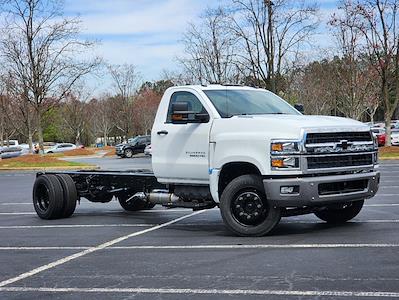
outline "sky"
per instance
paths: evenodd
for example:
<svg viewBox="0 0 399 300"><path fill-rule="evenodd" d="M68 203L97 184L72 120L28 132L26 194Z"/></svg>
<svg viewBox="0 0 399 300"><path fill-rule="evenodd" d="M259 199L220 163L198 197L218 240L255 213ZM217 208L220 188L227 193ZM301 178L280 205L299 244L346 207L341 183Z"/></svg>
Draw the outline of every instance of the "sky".
<svg viewBox="0 0 399 300"><path fill-rule="evenodd" d="M137 66L143 80L156 80L160 78L163 70L177 70L175 57L183 55L183 47L180 42L183 33L189 22L195 22L207 7L215 7L226 4L227 0L65 0L65 15L70 16L79 16L82 21L82 37L97 40L98 44L94 53L104 58L106 62L113 64L133 64ZM337 0L316 0L320 6L320 14L324 24L336 6ZM325 26L321 25L318 35L314 38L329 44ZM108 81L104 80L107 86Z"/></svg>

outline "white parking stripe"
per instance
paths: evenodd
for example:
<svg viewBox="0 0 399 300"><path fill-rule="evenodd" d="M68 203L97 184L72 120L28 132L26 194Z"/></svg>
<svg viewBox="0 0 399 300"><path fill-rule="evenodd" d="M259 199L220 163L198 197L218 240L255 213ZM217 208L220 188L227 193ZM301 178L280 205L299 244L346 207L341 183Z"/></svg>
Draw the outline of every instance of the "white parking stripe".
<svg viewBox="0 0 399 300"><path fill-rule="evenodd" d="M206 294L211 295L266 295L297 296L315 296L320 297L322 296L343 297L399 297L399 293L395 292L379 291L372 292L366 291L331 291L309 290L266 290L244 289L183 289L161 288L54 288L42 287L38 288L28 287L1 287L0 291L7 292L36 292L69 293L73 292L78 293L135 293L158 294L181 294L185 295L189 294L196 295Z"/></svg>
<svg viewBox="0 0 399 300"><path fill-rule="evenodd" d="M55 261L51 263L42 266L34 269L30 271L9 279L0 282L0 288L10 284L32 276L39 273L63 264L83 256L106 248L125 240L129 238L145 234L167 226L201 213L206 212L206 210L202 210L204 211L199 211L180 217L159 225L140 231L131 233L127 235L114 239L99 245L82 251Z"/></svg>
<svg viewBox="0 0 399 300"><path fill-rule="evenodd" d="M88 249L91 247L77 246L43 246L45 247L37 246L27 246L15 247L11 246L9 247L0 247L0 250L10 251L21 250L30 250L28 251L37 250L83 250Z"/></svg>
<svg viewBox="0 0 399 300"><path fill-rule="evenodd" d="M399 206L399 203L395 203L391 204L367 204L363 206L370 207L384 207L395 206Z"/></svg>
<svg viewBox="0 0 399 300"><path fill-rule="evenodd" d="M138 214L141 213L174 213L187 212L190 210L188 209L166 209L164 210L145 210L134 212L129 213L129 215L132 215L136 213ZM91 212L83 212L73 214L75 215L89 215L93 213L98 213L107 214L111 213L126 214L126 212L122 210L111 210L113 211L108 210L104 210L102 211L98 211L94 212L90 211ZM0 215L36 215L36 212L0 212Z"/></svg>
<svg viewBox="0 0 399 300"><path fill-rule="evenodd" d="M33 212L0 212L0 215L34 215L37 213Z"/></svg>
<svg viewBox="0 0 399 300"><path fill-rule="evenodd" d="M190 249L209 249L213 250L224 249L309 249L307 248L323 249L356 248L398 248L399 244L391 243L393 244L372 244L368 243L350 244L346 244L340 243L342 244L264 244L242 245L235 245L237 244L229 245L179 245L157 246L111 246L104 249L105 250L129 250L140 249L167 250ZM11 247L0 247L0 250L10 251L13 250L79 250L90 249L90 247L78 246L53 246L47 246L41 247L37 246L17 247L9 246Z"/></svg>
<svg viewBox="0 0 399 300"><path fill-rule="evenodd" d="M345 223L399 223L399 220L397 219L390 220L388 219L377 219L373 220L352 220ZM280 223L282 224L289 224L293 223L304 224L327 224L327 223L323 221L319 221L315 220L316 221L308 220L285 220Z"/></svg>
<svg viewBox="0 0 399 300"><path fill-rule="evenodd" d="M18 202L20 203L16 202L13 202L9 203L0 203L0 205L33 205L32 202Z"/></svg>
<svg viewBox="0 0 399 300"><path fill-rule="evenodd" d="M160 224L58 224L56 225L18 225L0 226L0 229L39 229L44 228L42 229L49 228L86 228L107 227L150 227L155 226Z"/></svg>

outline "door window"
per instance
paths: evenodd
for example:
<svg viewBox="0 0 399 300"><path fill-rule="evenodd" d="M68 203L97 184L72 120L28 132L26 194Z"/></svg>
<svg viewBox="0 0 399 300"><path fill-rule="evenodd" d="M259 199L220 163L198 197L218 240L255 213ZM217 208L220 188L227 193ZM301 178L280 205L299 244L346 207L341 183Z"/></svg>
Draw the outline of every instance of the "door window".
<svg viewBox="0 0 399 300"><path fill-rule="evenodd" d="M198 98L193 94L189 92L183 91L179 91L181 92L176 92L172 94L171 99L169 105L167 118L166 122L171 124L172 114L172 106L174 103L181 102L187 102L188 104L188 110L193 112L194 113L207 113L206 109L204 107Z"/></svg>

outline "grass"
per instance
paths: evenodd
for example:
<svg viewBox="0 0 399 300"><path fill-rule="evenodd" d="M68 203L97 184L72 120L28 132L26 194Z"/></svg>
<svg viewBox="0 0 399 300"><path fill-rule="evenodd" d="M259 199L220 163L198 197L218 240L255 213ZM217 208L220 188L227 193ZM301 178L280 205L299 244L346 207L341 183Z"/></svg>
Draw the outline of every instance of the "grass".
<svg viewBox="0 0 399 300"><path fill-rule="evenodd" d="M78 148L80 149L76 149L68 151L63 152L63 155L66 156L80 156L91 155L95 155L98 150L99 149L89 148Z"/></svg>
<svg viewBox="0 0 399 300"><path fill-rule="evenodd" d="M379 150L379 158L382 159L399 159L399 147L395 146L388 146L390 147L384 146L386 147L380 147Z"/></svg>
<svg viewBox="0 0 399 300"><path fill-rule="evenodd" d="M18 157L0 160L0 169L7 169L30 168L42 168L63 167L77 167L88 166L90 165L80 163L60 160L53 156L31 155L27 155Z"/></svg>

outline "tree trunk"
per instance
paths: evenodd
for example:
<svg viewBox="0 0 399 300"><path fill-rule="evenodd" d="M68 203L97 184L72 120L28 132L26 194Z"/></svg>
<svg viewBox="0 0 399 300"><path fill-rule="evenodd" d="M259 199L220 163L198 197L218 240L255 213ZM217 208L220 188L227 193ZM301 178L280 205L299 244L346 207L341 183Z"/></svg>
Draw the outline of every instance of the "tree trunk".
<svg viewBox="0 0 399 300"><path fill-rule="evenodd" d="M108 146L108 140L107 133L108 132L104 131L104 144L102 145L107 146Z"/></svg>
<svg viewBox="0 0 399 300"><path fill-rule="evenodd" d="M385 121L386 133L386 137L385 146L391 146L391 113L387 112L385 114Z"/></svg>
<svg viewBox="0 0 399 300"><path fill-rule="evenodd" d="M42 117L40 113L38 113L37 124L38 141L39 143L39 152L40 154L44 154L44 146L43 133L42 122L41 117Z"/></svg>
<svg viewBox="0 0 399 300"><path fill-rule="evenodd" d="M33 149L33 135L30 129L28 135L28 136L29 152L33 153L34 152Z"/></svg>

